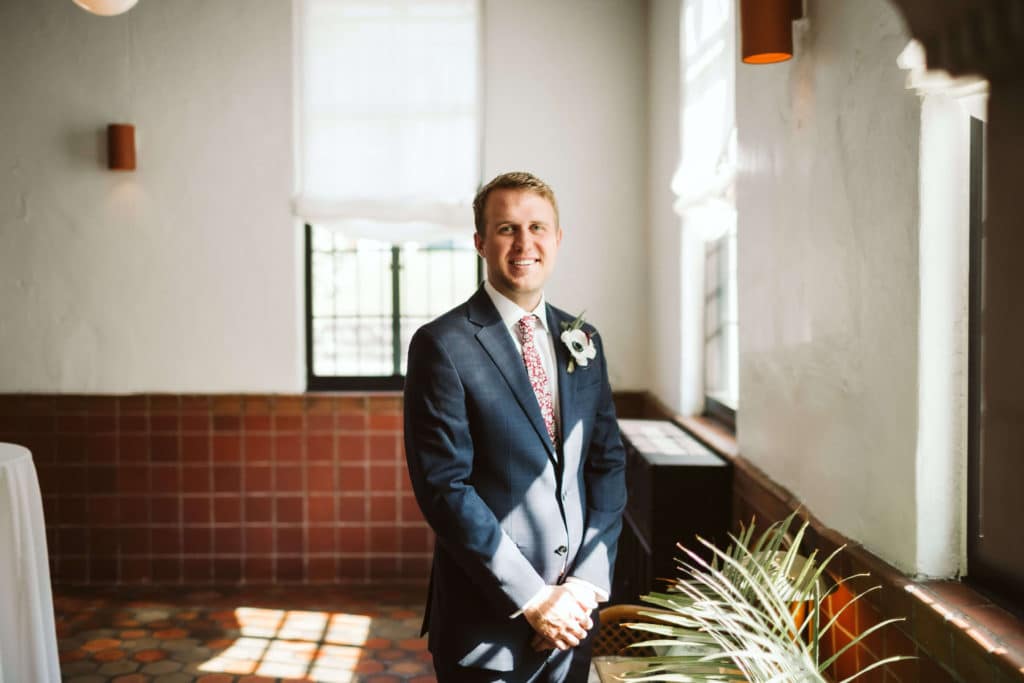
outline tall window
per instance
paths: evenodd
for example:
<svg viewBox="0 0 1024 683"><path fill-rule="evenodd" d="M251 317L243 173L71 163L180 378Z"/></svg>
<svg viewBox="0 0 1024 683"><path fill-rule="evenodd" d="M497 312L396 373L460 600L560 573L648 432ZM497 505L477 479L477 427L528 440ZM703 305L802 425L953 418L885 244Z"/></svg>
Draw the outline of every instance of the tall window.
<svg viewBox="0 0 1024 683"><path fill-rule="evenodd" d="M407 342L414 328L468 297L479 281L479 268L471 239L473 231L471 201L479 180L478 76L478 0L301 0L299 7L299 191L293 206L306 225L307 361L309 388L392 388L401 386Z"/></svg>
<svg viewBox="0 0 1024 683"><path fill-rule="evenodd" d="M695 237L686 242L704 246L704 279L689 279L685 285L695 293L703 289L703 373L696 368L684 374L697 378L703 377L705 411L734 427L738 400L737 242L735 196L736 160L735 92L735 22L733 2L729 0L683 0L681 70L683 78L682 99L681 162L673 180L673 191L677 196L676 209L683 219L683 231Z"/></svg>

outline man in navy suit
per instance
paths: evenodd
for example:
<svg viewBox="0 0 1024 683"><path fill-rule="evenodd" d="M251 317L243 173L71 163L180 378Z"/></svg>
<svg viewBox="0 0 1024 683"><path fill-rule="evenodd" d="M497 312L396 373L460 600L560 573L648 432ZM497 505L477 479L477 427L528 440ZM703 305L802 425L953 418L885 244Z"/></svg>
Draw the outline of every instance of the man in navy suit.
<svg viewBox="0 0 1024 683"><path fill-rule="evenodd" d="M608 598L625 500L624 453L616 421L603 347L596 331L586 323L564 343L562 333L575 317L546 303L542 287L553 270L562 236L554 193L544 182L529 173L506 173L484 186L474 200L475 246L487 265L487 281L469 300L418 330L410 343L405 394L405 445L409 472L419 506L437 536L424 626L439 682L454 681L587 681L598 603Z"/></svg>

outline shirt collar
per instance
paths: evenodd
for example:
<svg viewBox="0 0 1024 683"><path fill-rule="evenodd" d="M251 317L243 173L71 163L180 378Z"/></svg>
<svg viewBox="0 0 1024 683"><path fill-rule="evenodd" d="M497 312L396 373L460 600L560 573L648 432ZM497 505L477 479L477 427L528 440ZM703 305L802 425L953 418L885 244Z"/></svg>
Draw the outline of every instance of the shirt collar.
<svg viewBox="0 0 1024 683"><path fill-rule="evenodd" d="M499 313L502 320L507 327L514 329L522 317L531 314L497 290L489 281L484 281L484 288ZM542 291L540 300L533 312L539 319L546 332L550 332L546 314L546 300Z"/></svg>

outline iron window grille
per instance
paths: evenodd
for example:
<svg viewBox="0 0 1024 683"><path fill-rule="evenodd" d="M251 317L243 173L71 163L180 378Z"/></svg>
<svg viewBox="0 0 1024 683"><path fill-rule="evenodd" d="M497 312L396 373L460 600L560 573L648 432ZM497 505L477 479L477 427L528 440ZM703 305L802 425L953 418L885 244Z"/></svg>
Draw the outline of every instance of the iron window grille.
<svg viewBox="0 0 1024 683"><path fill-rule="evenodd" d="M468 298L482 280L482 263L470 241L451 240L425 245L410 243L401 245L351 238L328 226L305 224L305 292L307 383L308 390L398 390L403 387L409 339L417 328Z"/></svg>

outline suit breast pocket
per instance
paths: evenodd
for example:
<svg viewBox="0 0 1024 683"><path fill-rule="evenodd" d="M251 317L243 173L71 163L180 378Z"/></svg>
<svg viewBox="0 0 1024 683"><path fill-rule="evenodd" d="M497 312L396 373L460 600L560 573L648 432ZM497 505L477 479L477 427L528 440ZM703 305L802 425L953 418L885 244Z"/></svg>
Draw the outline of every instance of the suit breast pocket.
<svg viewBox="0 0 1024 683"><path fill-rule="evenodd" d="M580 384L575 393L575 400L577 404L577 408L584 413L588 413L597 408L600 401L603 386L600 376L597 376L594 381L587 383Z"/></svg>

